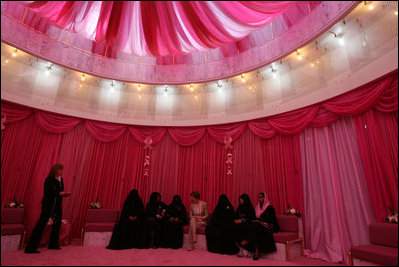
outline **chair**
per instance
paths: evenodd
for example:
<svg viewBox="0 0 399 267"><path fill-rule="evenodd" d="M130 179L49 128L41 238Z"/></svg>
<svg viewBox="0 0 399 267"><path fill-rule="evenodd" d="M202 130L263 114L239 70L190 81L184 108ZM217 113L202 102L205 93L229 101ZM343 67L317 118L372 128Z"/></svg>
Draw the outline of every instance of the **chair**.
<svg viewBox="0 0 399 267"><path fill-rule="evenodd" d="M22 234L19 243L19 249L22 249L24 245L26 233L25 228L23 222L24 212L24 208L1 208L1 223L2 249L3 251L3 242L6 243L6 239L14 237L11 236L18 236ZM5 237L2 236L7 236L7 238Z"/></svg>
<svg viewBox="0 0 399 267"><path fill-rule="evenodd" d="M81 231L81 244L83 247L84 237L86 232L112 232L116 222L118 221L120 212L119 210L105 209L89 209L87 213L87 219L84 227Z"/></svg>
<svg viewBox="0 0 399 267"><path fill-rule="evenodd" d="M299 255L304 256L304 243L303 239L299 235L299 221L298 217L290 215L277 215L277 220L280 228L280 232L273 234L276 243L277 251L273 253L266 255L266 258L289 261ZM283 254L282 250L286 252Z"/></svg>
<svg viewBox="0 0 399 267"><path fill-rule="evenodd" d="M356 246L351 247L349 254L349 260L351 266L358 265L363 265L372 263L376 264L392 266L398 266L398 224L386 223L371 223L369 226L369 232L371 244L362 245Z"/></svg>

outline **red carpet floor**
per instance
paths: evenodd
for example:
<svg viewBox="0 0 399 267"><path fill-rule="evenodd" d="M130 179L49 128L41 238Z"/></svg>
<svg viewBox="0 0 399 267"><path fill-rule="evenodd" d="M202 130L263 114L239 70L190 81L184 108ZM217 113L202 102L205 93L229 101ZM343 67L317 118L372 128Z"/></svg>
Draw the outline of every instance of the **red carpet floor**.
<svg viewBox="0 0 399 267"><path fill-rule="evenodd" d="M276 261L262 258L257 261L247 258L240 258L235 255L221 255L202 250L197 250L189 252L184 249L173 250L171 249L149 249L141 250L135 249L119 251L108 250L103 247L84 247L74 244L63 247L58 251L45 248L39 249L40 254L25 254L21 251L6 252L1 254L1 266L19 266L23 265L28 266L76 266L83 265L92 266L96 265L131 266L139 265L164 266L182 266L186 265L205 266L266 266L272 265L277 266L325 266L333 264L327 262L300 257L290 262Z"/></svg>

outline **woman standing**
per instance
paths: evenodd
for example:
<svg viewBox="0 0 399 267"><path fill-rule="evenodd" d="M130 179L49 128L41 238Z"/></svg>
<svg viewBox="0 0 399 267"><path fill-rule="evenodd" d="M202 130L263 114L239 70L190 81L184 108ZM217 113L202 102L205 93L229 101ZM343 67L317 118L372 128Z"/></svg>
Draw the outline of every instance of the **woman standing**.
<svg viewBox="0 0 399 267"><path fill-rule="evenodd" d="M59 235L62 219L62 203L63 197L69 196L72 192L64 192L64 184L62 176L64 166L57 162L51 169L44 183L44 192L42 200L42 209L40 217L33 231L30 239L25 250L25 253L40 253L37 250L42 237L43 231L50 217L53 218L52 230L48 249L52 249L59 250L60 248L58 245Z"/></svg>

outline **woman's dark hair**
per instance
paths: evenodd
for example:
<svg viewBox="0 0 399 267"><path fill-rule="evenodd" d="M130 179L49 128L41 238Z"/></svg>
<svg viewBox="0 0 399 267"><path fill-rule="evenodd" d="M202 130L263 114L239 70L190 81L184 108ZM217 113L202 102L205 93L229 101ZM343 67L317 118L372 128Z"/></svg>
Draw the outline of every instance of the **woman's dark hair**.
<svg viewBox="0 0 399 267"><path fill-rule="evenodd" d="M248 194L244 193L245 194L240 195L239 199L243 199L244 201L244 205L248 205L248 204L252 206L252 204Z"/></svg>
<svg viewBox="0 0 399 267"><path fill-rule="evenodd" d="M257 195L262 195L263 199L265 196L266 195L262 192Z"/></svg>
<svg viewBox="0 0 399 267"><path fill-rule="evenodd" d="M53 165L48 175L48 177L55 177L56 171L60 169L63 169L64 167L61 163L57 163Z"/></svg>
<svg viewBox="0 0 399 267"><path fill-rule="evenodd" d="M200 193L197 191L195 191L191 193L190 196L191 196L199 200L200 198Z"/></svg>

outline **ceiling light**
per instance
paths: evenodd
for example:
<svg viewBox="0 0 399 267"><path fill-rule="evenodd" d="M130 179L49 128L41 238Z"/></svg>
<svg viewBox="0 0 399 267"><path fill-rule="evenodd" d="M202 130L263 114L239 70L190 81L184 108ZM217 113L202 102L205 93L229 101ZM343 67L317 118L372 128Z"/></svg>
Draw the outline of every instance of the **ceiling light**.
<svg viewBox="0 0 399 267"><path fill-rule="evenodd" d="M137 90L140 92L141 90L141 84L138 84Z"/></svg>
<svg viewBox="0 0 399 267"><path fill-rule="evenodd" d="M85 74L83 72L82 75L81 80L84 81L85 79Z"/></svg>
<svg viewBox="0 0 399 267"><path fill-rule="evenodd" d="M245 78L244 74L241 74L241 79L244 84L245 82Z"/></svg>
<svg viewBox="0 0 399 267"><path fill-rule="evenodd" d="M191 84L188 86L190 87L190 91L193 92L194 90L193 85Z"/></svg>
<svg viewBox="0 0 399 267"><path fill-rule="evenodd" d="M297 58L298 60L302 60L302 54L301 56L300 50L295 51L297 52Z"/></svg>
<svg viewBox="0 0 399 267"><path fill-rule="evenodd" d="M12 54L13 57L16 57L17 55L18 50L16 49L15 49Z"/></svg>

